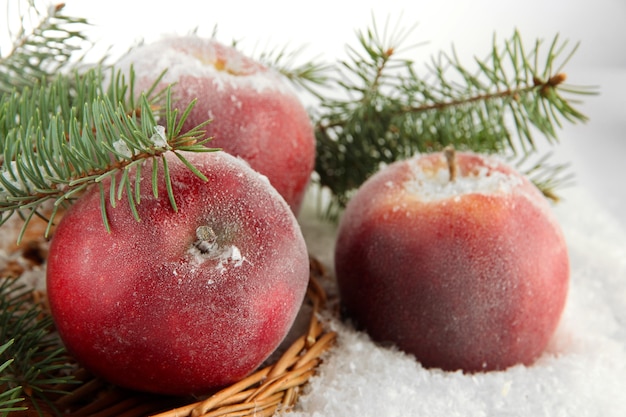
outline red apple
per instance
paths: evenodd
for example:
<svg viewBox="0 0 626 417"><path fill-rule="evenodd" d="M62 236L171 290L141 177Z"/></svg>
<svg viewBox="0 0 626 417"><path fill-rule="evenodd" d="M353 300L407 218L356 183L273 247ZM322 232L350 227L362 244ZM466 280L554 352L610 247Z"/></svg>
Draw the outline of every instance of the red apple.
<svg viewBox="0 0 626 417"><path fill-rule="evenodd" d="M443 153L435 153L395 163L381 170L362 185L348 205L340 223L335 254L336 273L344 312L358 327L367 331L375 341L392 344L413 355L425 366L449 370L480 371L504 369L516 364L531 364L544 350L558 323L565 303L569 278L569 264L566 243L547 201L537 188L522 175L496 159L471 153L459 153L449 166ZM450 180L451 171L456 171L456 179Z"/></svg>
<svg viewBox="0 0 626 417"><path fill-rule="evenodd" d="M94 373L124 387L165 394L200 394L240 379L255 369L279 345L291 326L302 302L308 282L309 264L307 249L294 215L287 204L266 179L250 168L243 161L223 152L182 154L208 178L206 182L193 175L171 152L167 158L178 212L170 204L163 175L158 179L158 197L154 197L151 184L152 162L142 168L141 199L137 208L141 221L136 221L125 196L114 208L107 204L110 234L103 225L99 189L95 187L77 201L64 216L54 234L47 263L47 287L51 312L62 340L77 360ZM104 195L109 195L107 182Z"/></svg>
<svg viewBox="0 0 626 417"><path fill-rule="evenodd" d="M311 121L303 105L282 75L244 55L232 47L225 46L212 39L206 39L195 36L165 38L159 41L134 48L118 62L118 67L127 72L132 63L136 76L136 91L146 90L167 69L160 87L173 83L173 94L183 109L194 99L199 99L186 122L185 130L209 119L213 120L206 128L207 136L214 137L209 146L221 148L227 152L245 159L253 168L269 178L272 184L287 201L295 213L298 213L307 185L314 167L315 151L315 140Z"/></svg>

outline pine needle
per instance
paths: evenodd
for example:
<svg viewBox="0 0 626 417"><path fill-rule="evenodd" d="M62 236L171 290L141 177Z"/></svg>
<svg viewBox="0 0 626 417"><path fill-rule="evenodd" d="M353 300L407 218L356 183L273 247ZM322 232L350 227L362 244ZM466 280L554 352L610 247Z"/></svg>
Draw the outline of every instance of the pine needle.
<svg viewBox="0 0 626 417"><path fill-rule="evenodd" d="M36 407L40 401L51 405L47 398L50 394L58 392L56 386L75 383L74 379L61 370L68 368L69 359L65 350L58 339L52 332L52 319L48 314L44 314L42 306L31 299L32 291L12 278L0 277L0 340L8 341L0 346L0 385L4 392L0 394L0 414L26 409L20 405L27 396Z"/></svg>

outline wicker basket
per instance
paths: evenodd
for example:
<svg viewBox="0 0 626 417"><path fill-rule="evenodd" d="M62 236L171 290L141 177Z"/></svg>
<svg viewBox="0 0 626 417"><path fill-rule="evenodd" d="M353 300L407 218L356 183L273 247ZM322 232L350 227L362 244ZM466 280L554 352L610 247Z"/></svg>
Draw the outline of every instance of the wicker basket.
<svg viewBox="0 0 626 417"><path fill-rule="evenodd" d="M306 301L311 311L308 323L302 335L289 345L276 360L242 380L205 398L176 398L135 392L118 387L91 375L84 369L78 367L73 376L81 383L54 388L67 393L48 400L65 416L118 417L133 417L156 416L163 417L208 416L269 416L286 411L294 406L302 388L313 375L321 361L320 357L334 342L336 334L325 329L320 317L320 312L325 307L327 299L326 292L319 281L327 278L326 270L320 262L311 257L310 278ZM39 413L31 407L26 412L14 412L10 416L54 416L53 408L44 406ZM23 272L23 267L16 264L9 264L10 271L2 271L4 276L11 275L15 276ZM40 291L33 291L33 302L45 302L45 294ZM41 263L45 258L45 247L41 259Z"/></svg>

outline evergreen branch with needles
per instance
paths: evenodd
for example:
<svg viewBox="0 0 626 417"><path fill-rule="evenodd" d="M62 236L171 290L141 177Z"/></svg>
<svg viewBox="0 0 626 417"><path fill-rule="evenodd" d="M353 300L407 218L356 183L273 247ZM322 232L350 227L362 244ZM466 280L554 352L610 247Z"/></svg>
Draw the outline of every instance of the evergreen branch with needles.
<svg viewBox="0 0 626 417"><path fill-rule="evenodd" d="M500 47L495 39L490 55L484 60L476 59L477 71L466 70L454 52L435 57L427 68L426 76L419 76L413 61L400 56L413 48L403 46L413 28L379 31L375 21L372 28L358 34L358 47L347 48L348 58L334 67L313 62L295 65L295 54L286 49L262 54L259 59L283 73L287 79L311 92L320 102L312 117L317 138L316 178L321 186L330 190L332 197L327 213L337 213L359 186L382 165L421 152L440 150L449 145L461 149L525 157L536 151L534 135L538 132L552 142L557 140L556 132L564 120L574 122L587 120L562 94L589 94L595 91L566 86L562 67L575 52L576 46L560 61L568 43L555 38L541 61L541 41L527 52L518 31ZM157 113L163 110L164 92L133 102L133 76L128 85L118 75L103 95L102 79L89 70L87 75L76 72L71 83L37 83L20 94L6 95L0 117L1 147L3 162L0 178L0 225L15 211L26 219L42 214L36 210L44 200L55 199L54 208L64 204L84 189L119 171L124 172L123 182L131 168L138 168L143 159L160 156L146 140L153 137ZM548 197L557 199L558 178L543 175L544 181L537 183ZM321 94L319 88L340 92L344 96L335 98ZM10 114L17 114L22 128L12 128ZM42 100L47 104L41 116L36 110ZM53 111L60 107L65 118L60 119ZM118 122L102 125L103 120ZM536 175L541 167L532 167ZM198 135L199 128L188 135ZM113 155L115 162L105 161Z"/></svg>
<svg viewBox="0 0 626 417"><path fill-rule="evenodd" d="M398 56L408 32L381 33L374 22L373 29L358 33L359 48L348 48L349 59L341 63L339 75L334 81L337 87L347 94L347 98L322 100L320 115L316 123L317 150L316 169L318 185L331 191L331 201L326 211L327 216L336 217L358 187L383 164L388 164L419 152L439 151L450 145L456 148L523 158L537 151L535 135L540 133L551 143L557 142L557 129L566 121L573 123L586 121L586 117L572 106L564 94L577 95L595 94L592 88L566 86L563 67L576 51L577 45L568 51L568 44L555 37L544 54L540 40L528 52L518 31L501 45L494 39L491 52L486 59L474 59L478 70L470 71L460 61L456 53L437 55L427 67L425 76L419 75L413 61ZM530 168L536 175L543 168L551 170L540 175L536 184L548 198L558 199L556 188L563 184L556 175L563 172L564 166L548 167L544 165Z"/></svg>
<svg viewBox="0 0 626 417"><path fill-rule="evenodd" d="M13 387L9 387L9 386L13 379L6 376L11 366L14 363L15 359L10 353L11 346L15 343L14 339L7 340L7 342L0 346L0 358L3 358L4 362L0 364L0 388L4 389L0 395L0 416L6 416L9 412L20 411L24 411L28 408L18 405L25 399L20 396L22 389L21 385L17 385Z"/></svg>
<svg viewBox="0 0 626 417"><path fill-rule="evenodd" d="M179 151L212 151L206 145L202 124L186 132L181 132L184 121L193 107L194 102L181 112L173 107L169 88L156 92L158 81L137 100L134 94L134 76L132 69L128 78L113 70L108 78L103 76L104 67L100 65L82 71L71 58L88 40L81 30L88 23L85 19L63 15L64 4L56 4L42 11L33 0L17 1L19 28L15 33L11 32L11 23L7 21L13 47L7 56L0 56L0 227L15 213L24 220L19 242L31 219L36 216L48 219L50 227L59 208L66 206L89 186L96 185L106 178L115 178L116 173L121 172L120 184L112 184L110 196L102 196L103 218L106 226L105 202L107 197L113 205L125 195L132 207L139 203L133 194L139 184L128 184L130 169L140 170L143 162L151 158L154 164L166 152L174 152L186 163ZM52 200L52 212L47 216L41 206ZM187 163L193 173L203 177L194 167ZM168 195L175 209L175 196ZM163 117L165 122L163 126L156 122Z"/></svg>
<svg viewBox="0 0 626 417"><path fill-rule="evenodd" d="M106 228L105 197L115 206L115 202L125 196L133 208L138 204L136 184L128 183L130 170L140 170L143 163L151 158L156 167L156 158L164 159L165 152L174 152L182 159L181 151L205 152L214 150L207 147L202 124L186 132L182 132L183 123L193 107L193 102L180 114L173 106L169 88L165 94L165 104L153 103L144 93L136 103L132 93L133 75L131 70L129 85L119 73L110 76L114 81L104 90L102 72L98 67L72 77L62 76L47 84L36 83L32 88L27 88L20 94L5 95L0 104L0 216L0 225L15 213L25 218L23 232L33 216L45 217L41 209L45 202L52 200L53 206L49 221L50 226L58 209L65 206L90 186L100 184L106 178L111 178L112 183L109 195L102 198L103 217ZM162 116L166 120L163 127L157 121ZM202 177L200 173L188 164L193 173ZM118 183L114 180L117 173L122 173ZM169 195L170 200L175 206L175 196Z"/></svg>
<svg viewBox="0 0 626 417"><path fill-rule="evenodd" d="M6 56L0 55L0 94L9 93L14 89L20 90L27 86L31 86L42 80L48 80L70 64L71 58L78 52L84 49L87 42L86 36L81 31L87 24L86 19L69 16L63 13L64 4L60 3L42 10L34 5L34 0L18 1L7 3L7 8L15 3L20 10L23 6L25 10L17 15L20 22L18 30L14 33L10 31L11 26L9 19L14 17L12 13L7 13L7 26L12 43L12 48Z"/></svg>
<svg viewBox="0 0 626 417"><path fill-rule="evenodd" d="M0 416L5 416L11 413L25 410L24 401L26 396L34 409L41 414L41 405L45 404L54 411L54 406L49 397L60 392L58 387L77 382L63 370L68 368L69 356L54 333L51 316L44 312L43 306L33 299L33 291L10 277L0 277L0 340L7 340L0 348L0 410Z"/></svg>
<svg viewBox="0 0 626 417"><path fill-rule="evenodd" d="M297 62L302 49L294 50L289 50L286 46L280 49L265 51L260 54L257 59L269 67L273 68L288 80L296 86L303 89L318 99L323 99L323 95L317 90L328 83L328 76L332 70L333 66L317 60L306 60L302 63Z"/></svg>

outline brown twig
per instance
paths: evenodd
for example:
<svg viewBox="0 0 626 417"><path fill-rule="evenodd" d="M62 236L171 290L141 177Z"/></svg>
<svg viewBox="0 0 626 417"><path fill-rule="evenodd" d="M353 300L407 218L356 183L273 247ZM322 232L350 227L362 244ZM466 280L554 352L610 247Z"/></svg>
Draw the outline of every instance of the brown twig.
<svg viewBox="0 0 626 417"><path fill-rule="evenodd" d="M456 157L456 152L454 147L450 145L444 149L444 154L448 165L449 175L449 181L453 183L456 179L458 171L458 165Z"/></svg>

